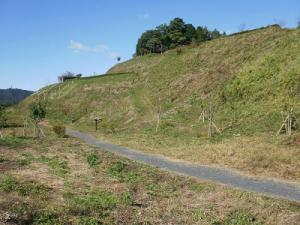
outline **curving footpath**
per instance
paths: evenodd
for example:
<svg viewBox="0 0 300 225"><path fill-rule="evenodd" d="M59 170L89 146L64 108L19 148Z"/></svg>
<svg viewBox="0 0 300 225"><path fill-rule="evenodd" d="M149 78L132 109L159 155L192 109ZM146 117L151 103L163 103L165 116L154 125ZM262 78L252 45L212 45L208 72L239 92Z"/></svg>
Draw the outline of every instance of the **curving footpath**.
<svg viewBox="0 0 300 225"><path fill-rule="evenodd" d="M198 165L181 162L172 161L162 156L149 154L140 152L134 150L98 140L91 135L81 132L67 129L67 134L80 139L93 146L115 153L122 155L130 159L154 166L170 171L201 179L214 182L249 191L255 192L273 197L281 198L293 201L300 202L300 184L294 184L283 182L269 180L257 179L241 175L233 171L227 169L215 168L207 166Z"/></svg>

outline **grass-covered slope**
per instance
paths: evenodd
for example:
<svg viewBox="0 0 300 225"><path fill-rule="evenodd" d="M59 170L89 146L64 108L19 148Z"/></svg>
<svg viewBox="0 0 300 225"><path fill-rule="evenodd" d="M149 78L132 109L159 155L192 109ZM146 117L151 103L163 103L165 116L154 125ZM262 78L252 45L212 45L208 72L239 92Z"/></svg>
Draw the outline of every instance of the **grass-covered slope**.
<svg viewBox="0 0 300 225"><path fill-rule="evenodd" d="M274 26L210 41L195 47L184 47L180 56L174 51L169 51L161 55L156 54L139 57L117 65L108 71L109 76L102 76L86 79L78 79L47 87L23 102L19 108L23 115L28 105L37 99L46 103L48 120L55 122L62 122L90 132L94 130L94 118L100 115L103 119L99 133L106 138L143 150L154 152L181 159L210 164L219 164L245 170L259 175L270 174L278 177L299 178L299 146L292 144L287 147L282 144L282 140L274 137L282 122L281 110L293 108L296 116L300 119L300 52L300 30L287 30ZM199 117L202 111L208 111L210 103L212 105L215 124L222 130L222 135L216 135L208 141L207 136L207 120L203 123ZM295 138L292 142L298 143Z"/></svg>

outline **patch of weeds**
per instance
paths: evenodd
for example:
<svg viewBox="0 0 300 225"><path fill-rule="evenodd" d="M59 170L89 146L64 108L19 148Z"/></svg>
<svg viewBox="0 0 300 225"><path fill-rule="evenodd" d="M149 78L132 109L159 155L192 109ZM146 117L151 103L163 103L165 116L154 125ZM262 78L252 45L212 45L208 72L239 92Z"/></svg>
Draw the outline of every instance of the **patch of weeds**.
<svg viewBox="0 0 300 225"><path fill-rule="evenodd" d="M192 183L188 186L190 190L197 192L211 191L214 190L214 186L210 184L206 183L192 182L194 183Z"/></svg>
<svg viewBox="0 0 300 225"><path fill-rule="evenodd" d="M51 128L53 128L53 130L57 136L61 138L65 138L66 136L66 127L61 125L55 125Z"/></svg>
<svg viewBox="0 0 300 225"><path fill-rule="evenodd" d="M126 205L133 205L134 201L134 199L131 193L129 192L126 192L122 193L122 194L120 198L120 202Z"/></svg>
<svg viewBox="0 0 300 225"><path fill-rule="evenodd" d="M23 166L30 165L34 160L35 159L32 154L28 153L23 153L21 154L22 158L23 159L18 160L18 164L21 166Z"/></svg>
<svg viewBox="0 0 300 225"><path fill-rule="evenodd" d="M205 214L201 209L195 208L196 209L191 209L190 211L192 218L196 221L200 221L204 219L206 217Z"/></svg>
<svg viewBox="0 0 300 225"><path fill-rule="evenodd" d="M157 196L160 189L160 186L158 184L154 183L150 183L146 185L146 187L148 191L147 193L150 195L155 196Z"/></svg>
<svg viewBox="0 0 300 225"><path fill-rule="evenodd" d="M78 197L71 194L65 195L68 199L69 210L74 213L78 215L84 215L99 214L99 216L104 217L108 216L111 210L113 210L116 206L118 202L118 200L115 196L108 192L101 192L97 193L89 193L83 196Z"/></svg>
<svg viewBox="0 0 300 225"><path fill-rule="evenodd" d="M42 199L46 199L48 196L49 188L44 185L33 182L21 183L16 180L13 176L9 175L5 175L0 182L0 191L7 192L17 192L19 195L24 196L38 196Z"/></svg>
<svg viewBox="0 0 300 225"><path fill-rule="evenodd" d="M99 225L103 224L97 219L92 217L83 217L85 218L81 218L79 224L80 225Z"/></svg>
<svg viewBox="0 0 300 225"><path fill-rule="evenodd" d="M124 172L126 168L127 164L123 161L122 160L118 160L117 162L113 164L109 170L109 173L113 176L117 178L118 180L123 181L124 179Z"/></svg>
<svg viewBox="0 0 300 225"><path fill-rule="evenodd" d="M51 169L53 173L54 174L58 176L63 177L69 172L69 168L67 162L67 161L62 160L57 156L55 156L51 158L45 156L41 156L38 160L43 163L46 163Z"/></svg>
<svg viewBox="0 0 300 225"><path fill-rule="evenodd" d="M6 162L9 161L9 160L1 156L0 157L0 163Z"/></svg>
<svg viewBox="0 0 300 225"><path fill-rule="evenodd" d="M95 154L91 154L87 156L87 162L91 168L92 167L93 167L99 164L100 162L100 161L97 155Z"/></svg>
<svg viewBox="0 0 300 225"><path fill-rule="evenodd" d="M217 225L263 225L263 223L257 220L251 213L247 212L236 212L228 217L228 218L221 222L215 222L212 224Z"/></svg>
<svg viewBox="0 0 300 225"><path fill-rule="evenodd" d="M127 179L125 180L131 183L139 183L144 181L145 180L143 176L135 172L132 172L128 173L125 179Z"/></svg>
<svg viewBox="0 0 300 225"><path fill-rule="evenodd" d="M54 214L50 212L46 211L42 211L37 213L33 216L33 223L31 224L38 225L51 225L56 224L54 225L59 225L61 224L58 219L57 215Z"/></svg>
<svg viewBox="0 0 300 225"><path fill-rule="evenodd" d="M6 192L10 192L15 190L17 185L17 183L15 179L10 175L3 175L5 176L1 179L0 184L0 191Z"/></svg>
<svg viewBox="0 0 300 225"><path fill-rule="evenodd" d="M18 148L23 147L25 143L24 144L24 140L23 138L11 137L7 137L3 138L0 138L0 146L5 146L13 148Z"/></svg>

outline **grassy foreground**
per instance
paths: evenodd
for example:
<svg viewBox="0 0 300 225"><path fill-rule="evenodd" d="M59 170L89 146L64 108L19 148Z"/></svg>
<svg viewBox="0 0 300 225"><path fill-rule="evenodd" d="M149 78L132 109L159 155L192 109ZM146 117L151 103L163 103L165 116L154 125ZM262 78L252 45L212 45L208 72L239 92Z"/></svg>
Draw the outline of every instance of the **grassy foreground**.
<svg viewBox="0 0 300 225"><path fill-rule="evenodd" d="M48 137L41 140L29 138L10 138L0 139L0 222L11 224L132 224L211 224L215 225L278 224L298 224L300 217L300 204L266 197L180 176L166 172L128 160L110 153L91 147L73 138L57 138L52 134L48 133Z"/></svg>
<svg viewBox="0 0 300 225"><path fill-rule="evenodd" d="M73 138L58 138L48 131L48 137L40 140L31 138L8 137L0 140L0 223L19 224L196 224L229 225L292 224L299 224L300 218L300 203L291 203L287 201L274 199L209 183L203 182L169 173L125 159L116 155L91 147Z"/></svg>

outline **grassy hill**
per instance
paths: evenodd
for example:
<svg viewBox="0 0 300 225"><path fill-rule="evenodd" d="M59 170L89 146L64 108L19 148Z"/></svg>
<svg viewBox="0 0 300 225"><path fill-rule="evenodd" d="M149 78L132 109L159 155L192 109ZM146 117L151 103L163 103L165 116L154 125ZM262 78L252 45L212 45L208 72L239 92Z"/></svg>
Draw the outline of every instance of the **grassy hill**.
<svg viewBox="0 0 300 225"><path fill-rule="evenodd" d="M46 87L21 103L18 109L23 115L29 104L38 99L47 105L48 119L53 123L63 123L91 133L94 129L94 118L100 115L103 119L100 130L96 135L115 142L149 152L162 154L169 157L203 163L226 166L257 175L264 175L292 179L300 179L300 163L299 136L295 135L290 139L274 136L282 123L282 111L293 108L295 115L300 119L300 53L300 30L286 30L274 25L265 28L218 39L195 46L184 47L180 55L171 50L161 55L153 54L135 58L115 66L108 71L108 75L74 80ZM214 134L212 138L207 138L207 119L203 122L199 117L203 111L208 112L211 104L215 123L223 134Z"/></svg>

